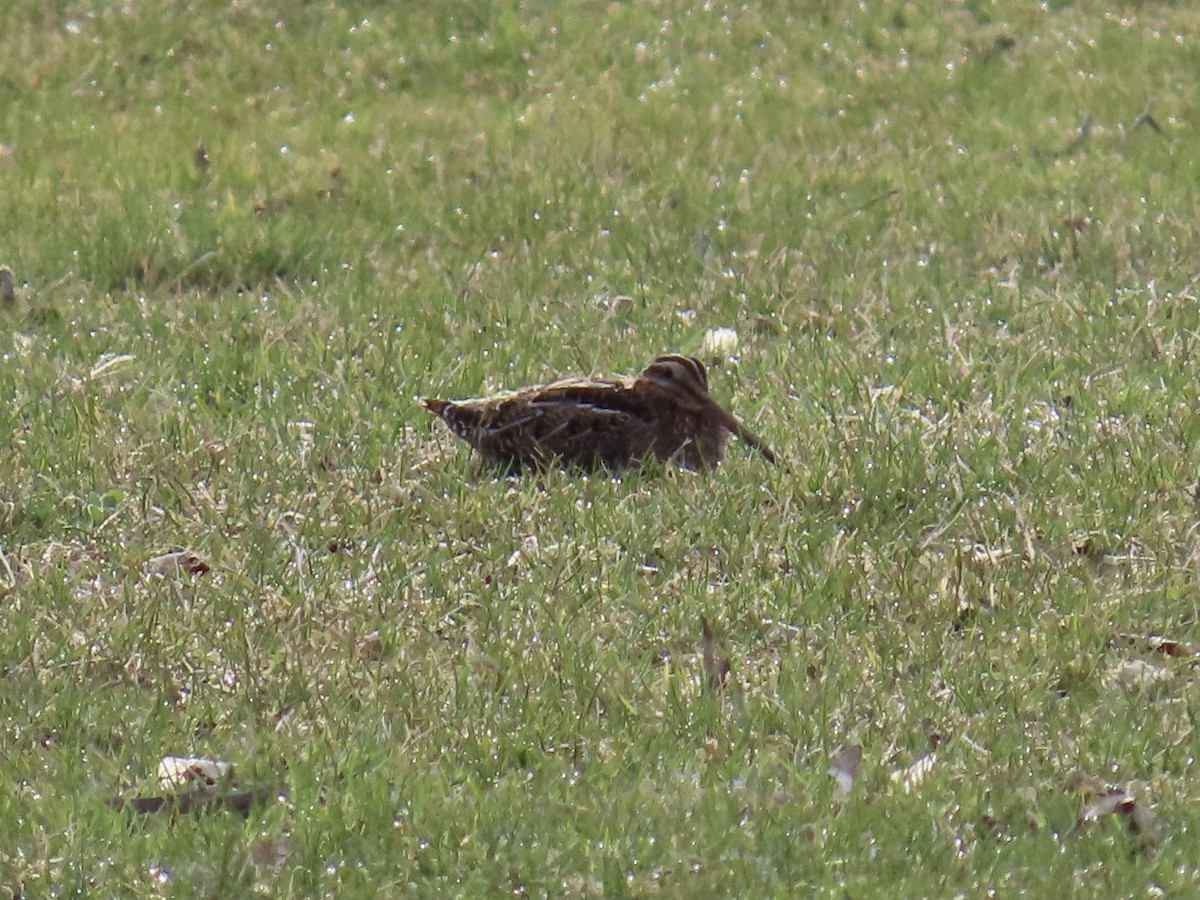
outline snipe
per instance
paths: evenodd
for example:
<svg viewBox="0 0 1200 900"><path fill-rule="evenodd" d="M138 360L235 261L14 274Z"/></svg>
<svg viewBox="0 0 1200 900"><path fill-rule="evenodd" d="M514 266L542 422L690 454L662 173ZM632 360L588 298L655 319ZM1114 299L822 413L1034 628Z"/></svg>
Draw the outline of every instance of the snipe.
<svg viewBox="0 0 1200 900"><path fill-rule="evenodd" d="M666 355L658 357L635 379L569 379L480 398L452 401L427 398L425 406L489 461L514 472L527 468L541 469L555 465L617 469L632 466L651 456L663 461L676 461L689 469L701 469L720 463L730 433L774 463L774 452L710 397L705 366L692 356Z"/></svg>

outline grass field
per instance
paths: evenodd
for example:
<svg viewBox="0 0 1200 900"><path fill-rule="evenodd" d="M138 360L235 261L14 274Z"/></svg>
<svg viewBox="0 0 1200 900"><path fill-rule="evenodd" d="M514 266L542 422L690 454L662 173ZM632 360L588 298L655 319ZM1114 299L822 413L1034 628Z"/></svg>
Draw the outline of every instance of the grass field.
<svg viewBox="0 0 1200 900"><path fill-rule="evenodd" d="M1186 897L1199 895L1200 429L1199 10L1176 3L530 3L8 2L0 66L0 262L11 264L19 289L0 309L0 896ZM496 479L419 406L421 396L467 396L575 373L634 373L660 352L700 353L706 330L736 328L737 352L709 362L712 390L790 461L778 469L735 446L719 471ZM213 801L199 813L136 814L105 801L162 795L154 774L162 756L196 754L233 764L226 791L264 793L245 818ZM732 672L722 688L706 677L702 617ZM192 552L209 571L159 574L173 550Z"/></svg>

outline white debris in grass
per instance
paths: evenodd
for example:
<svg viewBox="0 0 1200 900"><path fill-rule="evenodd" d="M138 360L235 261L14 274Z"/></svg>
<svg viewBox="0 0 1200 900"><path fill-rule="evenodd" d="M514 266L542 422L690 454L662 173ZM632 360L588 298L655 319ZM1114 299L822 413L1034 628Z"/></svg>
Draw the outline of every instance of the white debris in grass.
<svg viewBox="0 0 1200 900"><path fill-rule="evenodd" d="M736 353L739 345L739 336L735 329L726 327L709 328L705 333L702 346L703 352L708 357L713 358L730 356Z"/></svg>
<svg viewBox="0 0 1200 900"><path fill-rule="evenodd" d="M195 784L213 785L231 772L232 766L227 762L199 757L179 757L169 756L163 758L158 765L157 776L160 788L167 790L183 788Z"/></svg>

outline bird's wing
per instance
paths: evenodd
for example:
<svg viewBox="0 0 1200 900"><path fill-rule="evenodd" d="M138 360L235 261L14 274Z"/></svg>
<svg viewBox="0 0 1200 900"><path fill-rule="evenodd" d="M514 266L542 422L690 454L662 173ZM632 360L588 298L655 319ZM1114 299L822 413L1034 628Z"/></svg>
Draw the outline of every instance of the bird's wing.
<svg viewBox="0 0 1200 900"><path fill-rule="evenodd" d="M651 450L654 440L654 426L635 404L630 403L619 383L601 382L551 384L530 398L529 406L538 418L527 426L531 436L543 453L586 466L601 465L620 467L644 456Z"/></svg>
<svg viewBox="0 0 1200 900"><path fill-rule="evenodd" d="M483 398L455 401L425 400L426 407L445 421L452 431L488 458L516 469L526 466L540 467L555 459L590 468L600 464L617 469L651 453L655 442L655 427L643 408L629 396L625 382L566 380L541 387Z"/></svg>

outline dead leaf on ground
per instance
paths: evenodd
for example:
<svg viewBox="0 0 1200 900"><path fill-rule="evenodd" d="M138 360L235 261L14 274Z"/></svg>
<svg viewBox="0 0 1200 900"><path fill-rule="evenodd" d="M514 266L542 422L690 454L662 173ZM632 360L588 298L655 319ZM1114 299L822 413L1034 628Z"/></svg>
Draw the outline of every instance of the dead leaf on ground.
<svg viewBox="0 0 1200 900"><path fill-rule="evenodd" d="M834 794L836 800L845 800L848 796L857 776L863 753L861 746L856 744L841 748L832 755L831 764L828 769L828 773L836 779L837 783Z"/></svg>
<svg viewBox="0 0 1200 900"><path fill-rule="evenodd" d="M357 651L358 659L373 662L380 659L382 654L382 640L378 630L373 630L370 634L366 635L358 646Z"/></svg>
<svg viewBox="0 0 1200 900"><path fill-rule="evenodd" d="M1132 131L1142 127L1147 127L1158 134L1163 134L1163 129L1155 119L1152 114L1152 107L1148 106L1135 119L1132 125Z"/></svg>
<svg viewBox="0 0 1200 900"><path fill-rule="evenodd" d="M158 575L165 576L174 575L182 573L197 575L207 574L210 570L210 566L204 559L191 551L182 550L169 552L149 559L144 567L144 574L148 576Z"/></svg>
<svg viewBox="0 0 1200 900"><path fill-rule="evenodd" d="M701 615L702 635L703 663L706 682L710 689L719 689L724 687L731 669L729 659L718 655L713 634L706 617Z"/></svg>
<svg viewBox="0 0 1200 900"><path fill-rule="evenodd" d="M1156 665L1141 659L1130 658L1121 661L1114 666L1110 673L1110 681L1132 692L1144 694L1149 697L1153 697L1173 679L1173 673L1165 667Z"/></svg>
<svg viewBox="0 0 1200 900"><path fill-rule="evenodd" d="M1195 658L1200 655L1200 648L1191 643L1152 633L1148 634L1141 634L1118 632L1111 636L1109 642L1110 646L1127 646L1153 653L1159 653L1166 656L1177 658Z"/></svg>
<svg viewBox="0 0 1200 900"><path fill-rule="evenodd" d="M989 835L993 838L1000 841L1008 841L1011 837L1011 833L1007 825L1001 820L992 814L985 812L980 817L980 824L982 833Z"/></svg>
<svg viewBox="0 0 1200 900"><path fill-rule="evenodd" d="M291 190L282 190L262 197L256 204L254 209L256 216L260 219L288 209L295 201L295 192Z"/></svg>
<svg viewBox="0 0 1200 900"><path fill-rule="evenodd" d="M1124 791L1117 789L1109 789L1088 801L1078 815L1076 826L1080 828L1084 828L1109 815L1114 814L1123 808L1126 808L1134 802Z"/></svg>
<svg viewBox="0 0 1200 900"><path fill-rule="evenodd" d="M7 266L0 266L0 305L5 306L11 306L15 301L16 297L15 280L12 270Z"/></svg>
<svg viewBox="0 0 1200 900"><path fill-rule="evenodd" d="M273 868L280 868L287 862L291 851L290 843L285 839L273 839L261 838L254 841L251 846L251 857L257 865Z"/></svg>
<svg viewBox="0 0 1200 900"><path fill-rule="evenodd" d="M1105 557L1108 552L1101 544L1095 535L1087 534L1075 540L1072 549L1075 555L1097 562Z"/></svg>
<svg viewBox="0 0 1200 900"><path fill-rule="evenodd" d="M1105 783L1095 776L1083 770L1076 770L1069 775L1064 785L1064 789L1071 793L1077 793L1087 797L1102 793L1108 789Z"/></svg>
<svg viewBox="0 0 1200 900"><path fill-rule="evenodd" d="M1114 815L1122 819L1130 836L1134 839L1136 851L1146 852L1158 844L1165 835L1166 828L1150 807L1121 789L1111 788L1087 801L1076 819L1075 831L1082 831L1109 815Z"/></svg>
<svg viewBox="0 0 1200 900"><path fill-rule="evenodd" d="M905 769L891 773L891 782L900 784L906 793L912 792L931 774L937 762L937 753L929 752Z"/></svg>

